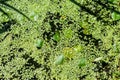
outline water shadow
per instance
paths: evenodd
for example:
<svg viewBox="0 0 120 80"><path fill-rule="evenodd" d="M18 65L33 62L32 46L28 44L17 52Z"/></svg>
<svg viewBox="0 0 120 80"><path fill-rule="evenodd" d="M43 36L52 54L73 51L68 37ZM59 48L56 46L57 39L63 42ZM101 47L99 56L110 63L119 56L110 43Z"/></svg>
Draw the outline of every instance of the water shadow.
<svg viewBox="0 0 120 80"><path fill-rule="evenodd" d="M1 9L3 8L1 7L9 8L13 10L22 15L30 21L32 21L29 17L22 12L16 8L7 3L7 1L12 1L10 0L0 0L0 12L1 12L8 17L9 17L8 13L4 11L6 10Z"/></svg>
<svg viewBox="0 0 120 80"><path fill-rule="evenodd" d="M102 16L101 18L100 12L101 10L106 8L107 12L109 9L109 11L118 13L119 15L120 13L120 12L116 10L115 9L114 7L109 5L109 1L108 3L103 3L99 0L91 0L96 3L94 4L100 5L102 8L98 11L93 11L89 8L81 4L74 0L70 0L71 2L80 7L80 9L90 14L91 15L92 15L97 18L97 20L103 23L109 25L107 24L111 25L115 25L116 24L118 20L117 21L113 21L105 20L105 16L104 19ZM108 18L107 16L106 18Z"/></svg>
<svg viewBox="0 0 120 80"><path fill-rule="evenodd" d="M14 20L10 20L6 22L2 22L1 24L2 28L0 30L0 34L9 30L10 30L11 26L15 24L17 22Z"/></svg>

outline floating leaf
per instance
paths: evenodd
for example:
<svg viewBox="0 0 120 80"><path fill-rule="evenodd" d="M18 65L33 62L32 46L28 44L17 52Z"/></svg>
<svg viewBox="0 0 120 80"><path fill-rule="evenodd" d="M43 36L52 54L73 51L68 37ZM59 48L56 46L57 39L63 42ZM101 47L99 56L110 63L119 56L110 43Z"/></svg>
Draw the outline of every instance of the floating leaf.
<svg viewBox="0 0 120 80"><path fill-rule="evenodd" d="M81 58L78 65L80 67L86 66L86 59L85 58Z"/></svg>
<svg viewBox="0 0 120 80"><path fill-rule="evenodd" d="M38 41L37 39L36 46L39 50L43 45L43 40L39 39Z"/></svg>
<svg viewBox="0 0 120 80"><path fill-rule="evenodd" d="M63 63L64 59L64 55L61 55L57 57L55 63L57 65L59 65Z"/></svg>
<svg viewBox="0 0 120 80"><path fill-rule="evenodd" d="M70 29L72 28L68 28L63 31L65 38L69 39L72 38L73 34L73 30Z"/></svg>
<svg viewBox="0 0 120 80"><path fill-rule="evenodd" d="M73 58L74 54L74 52L73 48L68 47L64 47L66 48L63 48L63 53L65 56L65 57L69 59Z"/></svg>
<svg viewBox="0 0 120 80"><path fill-rule="evenodd" d="M112 15L111 15L113 20L119 20L120 18L120 14L119 14L115 12L113 12Z"/></svg>
<svg viewBox="0 0 120 80"><path fill-rule="evenodd" d="M83 47L82 45L78 45L74 47L74 51L77 53L81 51L82 51Z"/></svg>
<svg viewBox="0 0 120 80"><path fill-rule="evenodd" d="M56 42L60 41L60 33L58 32L56 32L53 37L53 40L58 41Z"/></svg>

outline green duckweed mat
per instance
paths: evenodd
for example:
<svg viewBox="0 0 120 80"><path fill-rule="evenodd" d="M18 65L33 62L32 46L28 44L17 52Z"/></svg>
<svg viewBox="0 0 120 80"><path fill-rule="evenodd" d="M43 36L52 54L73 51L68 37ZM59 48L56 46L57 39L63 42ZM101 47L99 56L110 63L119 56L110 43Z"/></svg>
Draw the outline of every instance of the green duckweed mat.
<svg viewBox="0 0 120 80"><path fill-rule="evenodd" d="M4 0L0 0L0 80L119 80L120 78L120 20L120 0L7 0L4 3Z"/></svg>

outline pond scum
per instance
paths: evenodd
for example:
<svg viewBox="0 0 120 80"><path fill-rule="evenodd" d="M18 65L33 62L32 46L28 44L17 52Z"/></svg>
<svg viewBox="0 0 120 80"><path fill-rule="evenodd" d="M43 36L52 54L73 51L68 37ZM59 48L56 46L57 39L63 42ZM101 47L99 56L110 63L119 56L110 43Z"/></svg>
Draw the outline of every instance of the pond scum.
<svg viewBox="0 0 120 80"><path fill-rule="evenodd" d="M119 80L120 78L120 20L120 0L7 0L4 4L4 0L0 0L0 11L0 80ZM32 21L28 20L29 17Z"/></svg>

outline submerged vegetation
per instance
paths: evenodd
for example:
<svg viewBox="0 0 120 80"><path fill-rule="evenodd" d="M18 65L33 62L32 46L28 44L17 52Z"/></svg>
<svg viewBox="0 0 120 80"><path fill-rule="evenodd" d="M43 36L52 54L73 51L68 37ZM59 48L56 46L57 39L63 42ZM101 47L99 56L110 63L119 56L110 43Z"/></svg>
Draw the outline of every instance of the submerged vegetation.
<svg viewBox="0 0 120 80"><path fill-rule="evenodd" d="M0 79L3 80L119 80L120 78L120 47L119 42L120 44L120 31L119 33L120 27L120 0L43 0L0 0Z"/></svg>

